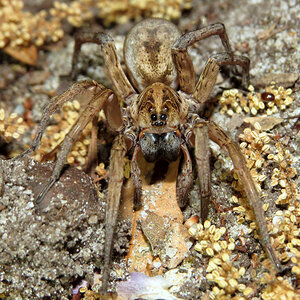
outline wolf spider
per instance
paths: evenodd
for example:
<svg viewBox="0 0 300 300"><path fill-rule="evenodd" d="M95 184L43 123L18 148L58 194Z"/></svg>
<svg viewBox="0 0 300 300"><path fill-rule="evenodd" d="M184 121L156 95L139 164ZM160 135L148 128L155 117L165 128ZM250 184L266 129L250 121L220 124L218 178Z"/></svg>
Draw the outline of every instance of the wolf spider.
<svg viewBox="0 0 300 300"><path fill-rule="evenodd" d="M123 181L123 171L126 153L132 149L131 174L134 190L134 208L140 207L142 183L137 158L140 153L150 163L162 158L169 162L173 161L183 154L183 161L176 185L178 202L182 208L186 203L187 195L192 183L192 162L187 146L193 147L199 181L201 208L200 214L202 222L206 219L211 191L209 156L209 138L229 154L254 211L261 235L261 241L277 270L282 269L271 245L260 197L238 145L218 126L213 122L202 119L199 115L209 97L210 93L214 86L220 67L226 65L237 65L242 68L244 85L248 82L249 66L249 59L243 56L237 56L233 54L223 23L218 23L181 35L176 26L164 19L146 19L133 27L126 37L124 48L124 55L128 79L123 71L117 56L113 39L106 33L82 33L76 36L72 65L72 77L75 78L78 56L82 44L89 42L100 44L108 73L114 87L114 91L92 80L79 81L62 94L53 98L44 111L37 133L30 148L20 155L28 154L37 149L51 115L66 102L89 91L92 95L81 115L65 138L51 177L43 187L36 199L37 203L41 202L46 194L59 177L70 149L87 124L103 109L109 125L117 134L112 146L110 158L108 191L105 224L105 245L102 292L106 293L108 283L113 239L117 218ZM225 49L225 53L213 55L209 58L197 83L192 62L187 50L192 44L214 35L219 36ZM124 105L121 109L116 95L122 98Z"/></svg>

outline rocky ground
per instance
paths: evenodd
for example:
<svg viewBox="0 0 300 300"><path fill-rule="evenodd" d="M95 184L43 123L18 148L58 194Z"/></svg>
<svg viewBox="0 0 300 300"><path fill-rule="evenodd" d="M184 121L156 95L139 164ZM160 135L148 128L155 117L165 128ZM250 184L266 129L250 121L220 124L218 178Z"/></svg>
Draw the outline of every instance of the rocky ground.
<svg viewBox="0 0 300 300"><path fill-rule="evenodd" d="M214 202L209 210L209 221L190 230L197 242L180 265L169 270L164 269L164 278L159 277L156 285L150 278L132 276L131 282L135 285L153 287L148 293L143 288L134 295L126 296L120 299L150 298L151 293L170 299L220 299L274 299L275 295L288 299L296 299L299 292L300 263L299 234L300 204L297 190L299 163L299 110L300 18L300 6L298 0L208 1L193 1L192 9L184 12L182 18L175 22L183 32L217 22L224 23L235 54L250 57L250 87L247 91L226 79L226 73L219 77L207 115L226 130L235 141L239 143L247 159L247 163L262 191L265 213L276 254L284 264L291 267L284 274L278 275L260 245L253 214L232 169L231 160L212 142L212 190ZM39 162L43 159L53 158L63 138L62 132L67 130L80 111L80 107L75 103L64 108L62 114L56 114L46 133L40 149L30 158L13 161L7 161L29 145L41 116L43 108L51 97L64 90L68 84L60 76L68 74L71 69L74 28L68 25L63 40L39 48L36 66L29 66L21 63L3 51L0 52L0 123L1 136L0 187L0 297L11 299L67 299L72 297L72 291L83 279L89 283L89 289L81 298L96 299L100 286L104 235L103 224L107 183L108 155L112 139L102 114L99 118L100 124L99 160L103 163L98 167L97 176L104 178L95 185L91 177L74 167L83 167L90 139L90 128L74 147L68 158L69 167L48 195L42 205L35 206L34 199L41 184L48 178L53 166L52 162ZM116 293L116 282L124 281L129 272L126 266L124 257L129 245L131 225L126 219L118 224L111 284L111 290ZM112 87L102 66L103 59L98 47L94 45L84 45L79 64L80 73L78 79L91 78L107 86ZM198 43L190 52L198 76L209 55L223 51L219 39L215 37ZM104 28L115 39L119 55L122 61L122 47L125 35L134 22ZM183 212L184 221L196 214L199 206L197 180L189 196L189 204ZM92 20L91 30L103 30L102 20ZM277 97L272 105L263 100L265 91ZM126 287L119 286L119 297L126 294ZM264 103L264 107L255 106L255 98ZM32 12L38 8L26 1ZM53 149L53 153L45 158L45 154Z"/></svg>

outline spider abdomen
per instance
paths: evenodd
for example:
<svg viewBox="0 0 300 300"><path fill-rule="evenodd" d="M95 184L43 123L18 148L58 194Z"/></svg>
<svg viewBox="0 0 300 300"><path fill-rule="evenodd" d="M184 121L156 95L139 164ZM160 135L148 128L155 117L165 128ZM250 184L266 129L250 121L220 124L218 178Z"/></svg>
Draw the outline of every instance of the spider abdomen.
<svg viewBox="0 0 300 300"><path fill-rule="evenodd" d="M180 35L178 28L173 24L167 20L156 18L143 20L131 29L126 38L124 46L124 54L125 62L131 81L139 91L156 82L162 82L173 88L177 88L177 74L172 59L171 52L171 48L173 44Z"/></svg>
<svg viewBox="0 0 300 300"><path fill-rule="evenodd" d="M145 158L149 162L153 162L159 159L165 160L169 162L174 161L179 157L181 148L180 146L181 142L179 137L176 134L176 132L169 132L161 134L149 133L144 133L140 140L140 144L142 152Z"/></svg>

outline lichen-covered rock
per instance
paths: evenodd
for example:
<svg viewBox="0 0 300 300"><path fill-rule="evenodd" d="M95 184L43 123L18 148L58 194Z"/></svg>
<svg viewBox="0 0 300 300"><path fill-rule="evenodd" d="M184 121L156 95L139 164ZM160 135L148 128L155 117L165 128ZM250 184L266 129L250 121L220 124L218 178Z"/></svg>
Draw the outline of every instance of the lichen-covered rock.
<svg viewBox="0 0 300 300"><path fill-rule="evenodd" d="M53 163L42 164L30 159L25 159L21 161L0 161L1 177L3 184L0 206L0 294L5 294L10 299L26 299L41 298L48 295L53 299L67 299L72 293L72 285L74 281L80 278L92 279L95 266L103 251L103 208L98 201L96 192L90 178L81 171L73 167L67 168L59 180L50 191L42 203L35 205L35 195L40 187L40 182L45 182L51 173Z"/></svg>

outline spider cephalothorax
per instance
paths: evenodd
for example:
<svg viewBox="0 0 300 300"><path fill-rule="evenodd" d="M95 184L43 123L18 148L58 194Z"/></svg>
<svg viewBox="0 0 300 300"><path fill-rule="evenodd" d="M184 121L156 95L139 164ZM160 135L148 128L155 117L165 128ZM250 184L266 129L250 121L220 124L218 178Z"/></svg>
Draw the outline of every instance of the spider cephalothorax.
<svg viewBox="0 0 300 300"><path fill-rule="evenodd" d="M134 199L135 208L140 205L141 191L142 185L139 166L137 161L138 155L143 155L148 162L160 160L175 161L182 153L184 158L177 182L177 196L180 207L184 205L193 180L192 162L187 145L193 146L199 185L201 208L200 215L203 222L206 218L211 189L208 139L212 140L228 153L232 160L255 214L262 237L262 243L269 254L277 269L282 269L271 246L259 194L239 148L221 128L214 123L200 118L198 114L199 108L204 106L215 83L220 67L224 65L239 65L243 70L243 83L248 81L249 61L246 57L233 55L225 29L223 24L214 24L198 30L181 35L175 25L163 19L147 19L136 25L127 36L124 47L124 57L129 79L126 76L118 60L113 39L105 33L82 33L76 37L72 66L72 77L75 78L78 54L83 43L94 42L101 46L109 76L114 86L113 91L92 80L82 81L74 84L64 93L52 99L43 113L41 123L32 145L22 156L35 150L38 146L50 116L67 101L88 90L92 95L79 118L65 138L52 175L48 182L44 185L36 200L38 202L43 201L44 196L59 177L65 161L73 143L88 123L103 109L110 126L117 134L111 150L106 215L104 266L102 281L104 294L107 288L114 232L116 224L121 194L125 156L128 151L132 149L131 175L135 190ZM193 65L186 49L196 42L213 35L219 35L226 52L215 55L209 58L199 79L196 84ZM120 108L116 94L124 100L124 109Z"/></svg>
<svg viewBox="0 0 300 300"><path fill-rule="evenodd" d="M145 89L137 98L136 102L130 107L132 108L131 113L133 120L137 121L137 125L139 129L159 134L166 132L172 128L177 128L181 123L185 121L187 114L187 110L188 108L186 104L181 98L178 93L168 86L162 83L154 83Z"/></svg>

